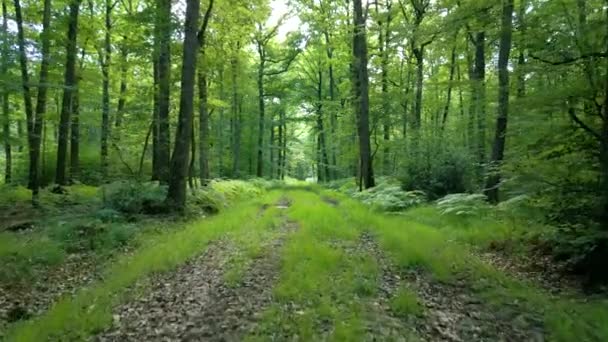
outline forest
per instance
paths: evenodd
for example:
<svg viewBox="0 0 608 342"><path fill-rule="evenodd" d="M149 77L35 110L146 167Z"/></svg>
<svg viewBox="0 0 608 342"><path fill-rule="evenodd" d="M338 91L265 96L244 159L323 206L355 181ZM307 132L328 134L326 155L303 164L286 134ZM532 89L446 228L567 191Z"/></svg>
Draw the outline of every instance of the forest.
<svg viewBox="0 0 608 342"><path fill-rule="evenodd" d="M0 0L0 167L0 341L608 341L608 0Z"/></svg>

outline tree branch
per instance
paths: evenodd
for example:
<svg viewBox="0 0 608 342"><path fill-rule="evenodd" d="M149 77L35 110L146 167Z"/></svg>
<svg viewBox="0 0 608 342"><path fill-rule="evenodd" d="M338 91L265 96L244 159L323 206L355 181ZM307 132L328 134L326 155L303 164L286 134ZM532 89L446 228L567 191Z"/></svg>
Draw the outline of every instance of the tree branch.
<svg viewBox="0 0 608 342"><path fill-rule="evenodd" d="M597 52L593 53L584 54L580 56L576 57L571 57L556 61L554 61L537 56L529 52L529 57L536 60L549 64L557 66L557 65L561 65L570 64L578 61L590 58L603 58L608 57L608 53L604 52Z"/></svg>
<svg viewBox="0 0 608 342"><path fill-rule="evenodd" d="M583 129L588 133L592 135L597 139L600 140L601 138L600 134L595 131L590 127L586 124L576 115L574 107L570 106L569 105L568 112L568 113L571 118L579 127Z"/></svg>
<svg viewBox="0 0 608 342"><path fill-rule="evenodd" d="M199 48L200 48L204 47L205 41L205 35L206 31L210 18L214 2L214 0L210 0L209 5L204 15L204 17L203 22L199 31L197 35L198 43L199 41Z"/></svg>

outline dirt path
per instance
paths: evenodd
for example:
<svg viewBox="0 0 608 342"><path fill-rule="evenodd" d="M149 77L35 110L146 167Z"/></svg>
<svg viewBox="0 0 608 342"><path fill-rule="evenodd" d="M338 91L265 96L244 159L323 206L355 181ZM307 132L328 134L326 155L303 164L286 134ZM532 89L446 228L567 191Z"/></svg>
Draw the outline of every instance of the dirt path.
<svg viewBox="0 0 608 342"><path fill-rule="evenodd" d="M238 248L228 240L224 239L212 243L203 254L187 263L175 271L153 277L144 294L133 300L118 307L114 312L114 322L112 327L94 338L97 341L237 341L251 331L265 309L272 301L272 288L279 275L280 250L287 236L298 227L294 223L285 221L278 229L275 239L263 243L263 252L256 258L248 263L249 267L236 285L230 285L223 278L229 267L230 256L238 252ZM285 208L290 204L281 200L276 207Z"/></svg>
<svg viewBox="0 0 608 342"><path fill-rule="evenodd" d="M366 253L373 256L377 261L380 271L378 282L379 292L374 304L374 320L378 323L368 325L368 340L372 341L378 339L401 340L410 333L425 341L448 341L452 342L483 341L543 341L543 333L539 322L530 321L530 317L523 317L513 308L506 308L496 311L483 303L463 279L448 283L439 282L420 270L401 271L388 259L376 241L373 235L368 232L363 232L359 242L354 249L359 253ZM398 316L390 308L390 301L403 286L413 290L423 308L421 315Z"/></svg>

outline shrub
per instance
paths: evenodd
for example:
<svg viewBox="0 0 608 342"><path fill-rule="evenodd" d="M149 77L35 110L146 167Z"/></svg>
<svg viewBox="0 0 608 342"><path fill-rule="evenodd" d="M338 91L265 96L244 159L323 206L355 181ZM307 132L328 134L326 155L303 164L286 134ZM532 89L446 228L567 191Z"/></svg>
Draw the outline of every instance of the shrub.
<svg viewBox="0 0 608 342"><path fill-rule="evenodd" d="M437 206L442 214L451 214L459 216L479 216L488 212L491 208L486 199L486 196L482 194L477 194L459 193L457 194L451 194L444 197L437 201Z"/></svg>
<svg viewBox="0 0 608 342"><path fill-rule="evenodd" d="M221 192L217 191L212 188L205 188L205 189L196 191L188 197L188 203L189 207L193 206L202 210L207 213L213 214L217 213L223 209L227 206L227 201L225 196Z"/></svg>
<svg viewBox="0 0 608 342"><path fill-rule="evenodd" d="M2 185L0 188L0 205L8 204L13 205L17 203L29 202L31 199L31 191L26 188L22 186Z"/></svg>
<svg viewBox="0 0 608 342"><path fill-rule="evenodd" d="M151 182L119 181L106 185L101 188L104 207L113 209L119 212L127 214L154 214L164 211L164 201L166 196L167 190L166 186L162 186L157 183Z"/></svg>
<svg viewBox="0 0 608 342"><path fill-rule="evenodd" d="M411 154L402 169L400 178L402 186L406 190L420 190L425 192L430 199L437 199L451 193L462 193L473 189L472 170L471 165L474 165L469 156L465 151L454 149L438 149L435 147L431 147L426 150Z"/></svg>
<svg viewBox="0 0 608 342"><path fill-rule="evenodd" d="M386 185L355 193L353 197L360 200L364 203L369 205L379 210L393 212L405 210L423 203L426 201L426 195L420 191L405 191L401 189L401 187L394 185Z"/></svg>
<svg viewBox="0 0 608 342"><path fill-rule="evenodd" d="M90 251L110 250L124 245L133 237L135 230L132 225L124 223L105 223L99 220L84 219L78 221L66 223L61 221L49 229L49 236L61 244L66 251L70 253L78 253Z"/></svg>

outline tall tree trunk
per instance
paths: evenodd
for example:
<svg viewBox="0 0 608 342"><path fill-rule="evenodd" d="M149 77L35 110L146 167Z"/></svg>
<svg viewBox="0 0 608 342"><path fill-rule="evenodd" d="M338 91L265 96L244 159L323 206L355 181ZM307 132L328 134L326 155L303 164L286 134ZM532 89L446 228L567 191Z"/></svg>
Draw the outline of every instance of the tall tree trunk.
<svg viewBox="0 0 608 342"><path fill-rule="evenodd" d="M322 94L323 84L322 72L319 68L318 74L317 97L317 171L317 177L319 182L324 182L330 180L329 163L326 146L326 135L323 122L323 98Z"/></svg>
<svg viewBox="0 0 608 342"><path fill-rule="evenodd" d="M232 116L234 121L233 138L233 161L232 176L239 178L240 160L240 153L241 131L241 122L239 109L238 102L238 87L237 83L238 71L238 44L237 49L234 56L231 61L232 93Z"/></svg>
<svg viewBox="0 0 608 342"><path fill-rule="evenodd" d="M80 150L79 146L80 132L79 118L80 114L80 100L78 83L79 83L78 77L77 75L76 86L72 95L73 97L72 99L70 140L70 180L73 181L78 179L80 171L79 160L79 154Z"/></svg>
<svg viewBox="0 0 608 342"><path fill-rule="evenodd" d="M371 154L371 150L369 124L369 89L368 66L367 45L365 23L365 17L363 12L361 0L353 0L354 27L353 47L354 95L355 108L356 112L359 141L359 157L361 177L363 186L367 189L375 186Z"/></svg>
<svg viewBox="0 0 608 342"><path fill-rule="evenodd" d="M171 19L171 0L157 0L157 23L158 65L158 95L157 150L157 174L160 182L164 184L169 181L170 150L170 128L169 124L170 104L171 61L171 54L170 50L172 30Z"/></svg>
<svg viewBox="0 0 608 342"><path fill-rule="evenodd" d="M410 102L409 100L411 88L411 81L412 71L409 65L409 61L405 59L401 59L400 76L402 88L404 89L403 96L401 103L402 111L402 138L405 139L407 138L408 122L409 118L408 115L408 111ZM403 68L407 68L406 76L404 80L403 76Z"/></svg>
<svg viewBox="0 0 608 342"><path fill-rule="evenodd" d="M30 163L29 168L29 185L32 190L32 203L37 206L38 200L38 176L37 163L38 161L35 136L36 116L33 106L31 97L26 52L23 25L23 20L20 1L14 0L15 13L15 17L17 24L20 68L21 72L24 101L24 105L26 114L28 147ZM21 125L18 121L18 132L21 137ZM49 36L43 30L44 36ZM41 64L41 75L43 69Z"/></svg>
<svg viewBox="0 0 608 342"><path fill-rule="evenodd" d="M424 47L419 47L413 48L413 53L416 60L416 87L415 91L414 112L412 123L412 128L416 131L420 130L421 124L422 100L423 95L424 65Z"/></svg>
<svg viewBox="0 0 608 342"><path fill-rule="evenodd" d="M0 99L2 102L2 120L3 134L4 138L3 141L5 156L5 175L4 179L6 184L10 183L12 179L12 156L10 124L9 101L9 90L3 85ZM6 75L8 70L9 56L10 50L9 52L8 29L8 18L6 0L2 0L2 44L2 48L0 52L2 55L0 63L0 72L2 75Z"/></svg>
<svg viewBox="0 0 608 342"><path fill-rule="evenodd" d="M71 0L69 7L70 7L67 38L64 88L59 127L57 156L56 175L55 182L60 185L66 185L67 180L66 173L66 167L68 136L70 126L73 96L73 92L76 85L76 70L77 48L78 17L81 0Z"/></svg>
<svg viewBox="0 0 608 342"><path fill-rule="evenodd" d="M600 154L599 152L601 177L600 190L601 198L599 210L600 215L599 216L601 227L604 231L608 231L608 77L604 77L604 101L601 115L603 117L600 135ZM608 36L608 0L605 0L605 25L606 33ZM606 70L608 70L608 59L605 61L606 65ZM608 42L606 42L606 48L608 48Z"/></svg>
<svg viewBox="0 0 608 342"><path fill-rule="evenodd" d="M198 71L199 97L199 116L199 153L200 181L202 185L206 186L210 177L209 164L208 160L209 156L209 118L207 84L206 72L203 65L199 65ZM204 57L205 53L205 45L206 29L209 22L214 1L210 0L209 5L205 13L202 26L197 35L198 43L198 47L201 51L201 57ZM200 58L203 63L205 58Z"/></svg>
<svg viewBox="0 0 608 342"><path fill-rule="evenodd" d="M498 114L496 124L495 136L492 153L492 167L494 168L488 177L484 191L490 202L495 203L499 201L499 188L501 177L499 169L504 158L504 153L507 128L507 121L509 105L509 73L508 66L512 40L513 0L502 0L503 7L502 14L499 52L498 61L499 90L498 95Z"/></svg>
<svg viewBox="0 0 608 342"><path fill-rule="evenodd" d="M381 60L381 83L382 105L383 135L383 172L385 175L391 172L390 148L389 144L390 140L391 122L390 111L389 85L388 72L389 56L391 25L392 18L391 13L391 3L390 1L386 3L387 17L385 27L382 21L379 21L379 49Z"/></svg>
<svg viewBox="0 0 608 342"><path fill-rule="evenodd" d="M283 148L284 130L284 126L285 112L284 108L280 108L279 114L278 133L278 144L277 142L278 150L278 156L277 177L280 181L282 179L283 167L283 162L285 151Z"/></svg>
<svg viewBox="0 0 608 342"><path fill-rule="evenodd" d="M444 130L446 125L450 107L451 101L453 84L456 64L456 43L454 45L451 52L450 65L449 80L446 99L446 103L443 111L442 124L441 128ZM455 40L458 37L454 37Z"/></svg>
<svg viewBox="0 0 608 342"><path fill-rule="evenodd" d="M113 8L112 0L106 0L105 7L105 24L104 47L104 54L101 65L102 71L102 112L101 135L101 170L104 179L107 175L109 163L108 158L108 141L110 134L110 97L109 93L110 79L110 69L112 49L111 44L111 31L112 27L111 16Z"/></svg>
<svg viewBox="0 0 608 342"><path fill-rule="evenodd" d="M526 92L525 75L525 66L526 62L524 52L525 54L525 45L526 33L527 29L526 26L525 17L527 1L525 0L520 0L520 3L517 16L518 16L520 37L519 46L518 45L519 52L517 68L517 95L519 98L523 98Z"/></svg>
<svg viewBox="0 0 608 342"><path fill-rule="evenodd" d="M276 148L275 143L275 128L276 126L275 121L275 117L274 113L270 113L270 136L269 138L270 170L269 174L271 179L274 178L274 175L276 167L275 162L276 162L275 155Z"/></svg>
<svg viewBox="0 0 608 342"><path fill-rule="evenodd" d="M486 161L486 96L485 73L485 32L482 31L477 33L474 40L475 50L475 59L473 73L473 86L474 92L473 105L475 109L475 114L477 121L477 142L478 170L478 176L482 177L483 166Z"/></svg>
<svg viewBox="0 0 608 342"><path fill-rule="evenodd" d="M128 69L128 50L126 44L127 37L123 35L123 45L121 48L121 70L120 91L115 120L115 127L118 128L122 126L125 104L126 106L127 79ZM120 138L117 134L116 139Z"/></svg>
<svg viewBox="0 0 608 342"><path fill-rule="evenodd" d="M29 188L32 189L33 198L37 201L39 182L39 171L40 147L42 128L42 124L46 108L47 90L48 86L47 82L50 56L50 30L51 0L45 0L43 14L43 29L41 34L42 48L42 57L40 69L39 83L35 113L33 120L33 130L31 140L32 146L30 148Z"/></svg>
<svg viewBox="0 0 608 342"><path fill-rule="evenodd" d="M224 176L224 137L223 133L224 127L224 107L222 106L218 111L217 135L218 145L217 149L218 151L218 177L221 178ZM219 72L219 86L220 100L225 102L224 81L224 67L222 66Z"/></svg>
<svg viewBox="0 0 608 342"><path fill-rule="evenodd" d="M263 49L259 47L260 63L258 70L257 84L258 88L258 98L259 116L258 129L257 152L257 160L256 177L263 177L264 154L263 151L263 140L265 125L265 113L264 90L264 82L265 60Z"/></svg>
<svg viewBox="0 0 608 342"><path fill-rule="evenodd" d="M152 62L153 70L153 108L151 124L152 130L152 170L151 181L160 181L160 171L159 140L159 92L158 63L158 59L155 55Z"/></svg>
<svg viewBox="0 0 608 342"><path fill-rule="evenodd" d="M200 4L200 0L187 0L186 5L185 32L183 47L183 54L181 88L178 124L176 131L174 149L171 162L169 187L167 197L167 205L174 210L184 212L186 201L186 179L188 172L188 153L190 148L192 129L192 121L194 105L193 102L197 59L199 43L197 35L197 30L199 18Z"/></svg>
<svg viewBox="0 0 608 342"><path fill-rule="evenodd" d="M280 173L281 171L280 178L282 180L284 180L286 172L287 162L287 133L286 118L286 114L285 110L283 110L279 113L281 113L281 123L283 135L282 143L281 147L282 151L282 159Z"/></svg>
<svg viewBox="0 0 608 342"><path fill-rule="evenodd" d="M80 147L80 122L79 118L80 114L80 98L79 85L84 68L85 49L82 47L81 53L79 70L76 76L76 86L73 93L72 106L72 111L70 137L70 178L72 181L78 179L80 171L79 159Z"/></svg>
<svg viewBox="0 0 608 342"><path fill-rule="evenodd" d="M331 104L330 117L330 126L331 141L330 145L331 171L331 179L338 179L337 162L337 140L336 133L338 128L337 111L334 107L336 100L336 82L334 73L333 56L334 49L331 42L329 33L326 29L324 32L326 43L326 51L328 59L329 99Z"/></svg>
<svg viewBox="0 0 608 342"><path fill-rule="evenodd" d="M201 184L206 185L210 177L208 157L209 153L209 114L207 106L207 101L208 97L207 90L207 82L205 74L199 67L198 77L199 99L199 175Z"/></svg>

